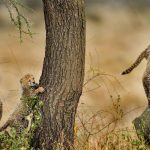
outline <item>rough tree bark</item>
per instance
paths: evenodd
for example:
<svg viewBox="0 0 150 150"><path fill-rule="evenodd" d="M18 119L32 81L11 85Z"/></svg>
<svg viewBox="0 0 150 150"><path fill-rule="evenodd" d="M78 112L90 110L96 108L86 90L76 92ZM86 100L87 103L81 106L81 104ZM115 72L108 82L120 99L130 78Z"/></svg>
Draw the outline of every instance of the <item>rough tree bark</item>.
<svg viewBox="0 0 150 150"><path fill-rule="evenodd" d="M46 45L45 56L44 60L43 69L40 81L40 85L46 89L43 95L41 95L41 99L45 102L42 111L42 118L43 116L41 127L37 131L35 135L34 142L34 146L41 149L52 150L56 150L56 148L61 146L66 150L73 149L74 137L74 127L76 111L78 104L82 91L83 82L84 76L85 52L85 19L84 4L84 0L43 0L46 34Z"/></svg>

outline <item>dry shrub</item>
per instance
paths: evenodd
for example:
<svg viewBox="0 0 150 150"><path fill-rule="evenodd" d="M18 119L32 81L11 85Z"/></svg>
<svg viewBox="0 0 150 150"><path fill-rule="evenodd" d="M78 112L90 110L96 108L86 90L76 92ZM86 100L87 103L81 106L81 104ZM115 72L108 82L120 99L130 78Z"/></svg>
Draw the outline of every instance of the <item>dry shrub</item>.
<svg viewBox="0 0 150 150"><path fill-rule="evenodd" d="M78 113L77 116L76 124L75 129L75 149L82 150L145 150L147 149L144 143L144 141L140 141L137 136L134 127L131 127L121 128L117 125L119 121L119 118L116 118L115 114L113 111L112 114L108 111L101 111L94 113L91 112L90 114L85 111L87 110L83 110L83 111Z"/></svg>

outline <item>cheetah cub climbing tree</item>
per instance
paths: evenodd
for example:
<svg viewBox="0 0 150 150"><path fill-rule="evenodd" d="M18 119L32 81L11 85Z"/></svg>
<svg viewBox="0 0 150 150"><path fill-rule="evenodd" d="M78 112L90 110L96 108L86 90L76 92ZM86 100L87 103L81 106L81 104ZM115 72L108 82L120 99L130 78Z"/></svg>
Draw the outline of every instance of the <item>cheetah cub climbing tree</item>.
<svg viewBox="0 0 150 150"><path fill-rule="evenodd" d="M17 133L19 133L24 130L23 129L27 128L29 124L29 120L27 118L32 112L33 111L29 105L28 106L28 101L29 99L32 100L32 97L36 96L40 93L44 92L44 88L39 86L35 81L34 76L30 74L27 74L21 78L20 82L22 89L22 94L21 101L17 108L16 109L9 118L4 125L0 128L0 132L3 131L9 127L11 127L15 128ZM30 103L32 103L31 101Z"/></svg>

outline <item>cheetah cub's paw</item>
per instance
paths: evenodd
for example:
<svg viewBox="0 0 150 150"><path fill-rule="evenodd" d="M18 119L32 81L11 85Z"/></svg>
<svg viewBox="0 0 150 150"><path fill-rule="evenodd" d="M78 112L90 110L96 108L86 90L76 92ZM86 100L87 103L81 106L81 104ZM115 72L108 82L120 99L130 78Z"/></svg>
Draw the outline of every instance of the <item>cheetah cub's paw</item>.
<svg viewBox="0 0 150 150"><path fill-rule="evenodd" d="M43 87L39 87L38 90L39 93L43 93L44 92L44 88Z"/></svg>

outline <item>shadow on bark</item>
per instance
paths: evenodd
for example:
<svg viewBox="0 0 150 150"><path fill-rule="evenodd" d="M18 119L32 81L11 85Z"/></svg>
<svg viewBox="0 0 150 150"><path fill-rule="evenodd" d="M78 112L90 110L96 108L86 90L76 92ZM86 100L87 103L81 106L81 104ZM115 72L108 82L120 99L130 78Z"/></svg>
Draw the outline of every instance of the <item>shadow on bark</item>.
<svg viewBox="0 0 150 150"><path fill-rule="evenodd" d="M137 135L140 140L144 140L144 141L146 145L150 145L150 108L147 107L143 113L138 117L133 120L133 123L135 127L137 134Z"/></svg>

